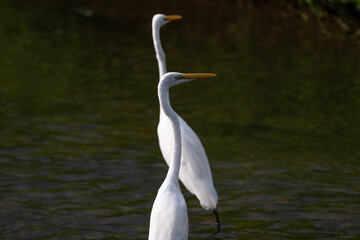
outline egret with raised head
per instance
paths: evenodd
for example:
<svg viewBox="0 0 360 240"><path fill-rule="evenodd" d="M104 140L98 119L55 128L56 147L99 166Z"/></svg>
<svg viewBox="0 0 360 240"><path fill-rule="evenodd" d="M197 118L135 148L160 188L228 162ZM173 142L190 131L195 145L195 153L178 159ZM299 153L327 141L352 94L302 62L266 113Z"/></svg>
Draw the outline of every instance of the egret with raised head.
<svg viewBox="0 0 360 240"><path fill-rule="evenodd" d="M213 183L212 173L210 167L208 159L203 146L200 140L196 134L191 128L179 115L175 113L179 121L182 141L181 162L179 178L187 189L198 198L202 207L206 210L210 210L215 214L217 225L217 231L220 231L220 222L217 210L218 196ZM166 24L174 20L181 19L181 16L177 15L172 15L168 16L161 14L157 14L153 16L152 25L152 33L154 46L158 63L160 79L167 71L165 54L161 44L160 35L160 28ZM161 105L160 106L160 117L157 130L158 134L160 148L163 156L168 165L170 166L173 137L173 133L171 130L171 122L169 118L165 113ZM168 94L166 97L169 98Z"/></svg>
<svg viewBox="0 0 360 240"><path fill-rule="evenodd" d="M189 227L187 211L187 207L179 185L179 174L182 156L182 133L179 118L175 111L172 109L169 98L169 88L173 86L194 80L204 78L215 77L215 74L209 73L183 74L183 73L170 72L165 74L160 80L158 87L158 96L160 105L164 114L168 117L170 124L171 138L172 136L170 155L170 162L168 171L165 179L158 191L157 195L152 208L150 220L149 235L149 240L188 240Z"/></svg>

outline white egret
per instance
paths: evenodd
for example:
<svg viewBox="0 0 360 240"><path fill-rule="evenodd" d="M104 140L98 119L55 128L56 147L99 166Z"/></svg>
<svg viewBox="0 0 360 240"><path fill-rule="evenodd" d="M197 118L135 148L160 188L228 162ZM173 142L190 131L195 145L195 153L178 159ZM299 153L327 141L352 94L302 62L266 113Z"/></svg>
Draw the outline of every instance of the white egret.
<svg viewBox="0 0 360 240"><path fill-rule="evenodd" d="M202 207L206 210L210 210L215 214L217 225L217 230L220 231L220 221L218 215L217 208L218 196L214 186L210 167L207 156L200 140L196 134L191 128L180 116L175 113L179 120L182 140L182 147L181 162L179 178L187 189L198 198ZM177 15L166 16L162 14L157 14L153 16L152 25L152 31L153 41L159 68L160 79L166 72L166 58L161 44L160 35L160 28L167 23L181 18L181 16ZM157 130L161 152L168 165L170 165L172 144L173 138L171 128L171 122L160 105L160 117Z"/></svg>
<svg viewBox="0 0 360 240"><path fill-rule="evenodd" d="M158 191L151 213L149 232L149 240L184 240L188 239L188 222L187 207L179 185L179 178L180 164L182 152L182 139L180 127L180 122L178 116L171 106L169 98L169 89L170 87L197 79L217 76L214 74L208 73L186 74L172 72L164 75L160 80L158 87L158 94L159 102L165 116L167 116L171 124L169 129L172 133L172 141L170 162L168 172L164 181Z"/></svg>

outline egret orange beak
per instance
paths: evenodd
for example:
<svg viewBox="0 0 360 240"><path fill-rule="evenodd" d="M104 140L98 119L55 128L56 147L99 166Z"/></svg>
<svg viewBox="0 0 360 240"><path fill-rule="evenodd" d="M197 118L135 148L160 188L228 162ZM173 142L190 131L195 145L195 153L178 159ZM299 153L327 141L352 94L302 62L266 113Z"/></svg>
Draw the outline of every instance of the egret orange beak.
<svg viewBox="0 0 360 240"><path fill-rule="evenodd" d="M166 18L168 21L172 21L181 19L183 17L180 15L170 15L166 16Z"/></svg>
<svg viewBox="0 0 360 240"><path fill-rule="evenodd" d="M189 73L187 74L182 74L182 77L186 79L192 80L204 78L216 77L217 75L213 73Z"/></svg>

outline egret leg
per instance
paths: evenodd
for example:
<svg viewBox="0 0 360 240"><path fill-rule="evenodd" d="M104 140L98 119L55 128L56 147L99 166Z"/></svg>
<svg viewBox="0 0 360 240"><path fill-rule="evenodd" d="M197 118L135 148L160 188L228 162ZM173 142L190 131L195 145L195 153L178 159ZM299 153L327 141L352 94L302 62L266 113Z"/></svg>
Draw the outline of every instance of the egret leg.
<svg viewBox="0 0 360 240"><path fill-rule="evenodd" d="M213 212L214 216L215 214L217 228L217 232L220 232L221 228L220 220L219 217L217 209L214 209Z"/></svg>

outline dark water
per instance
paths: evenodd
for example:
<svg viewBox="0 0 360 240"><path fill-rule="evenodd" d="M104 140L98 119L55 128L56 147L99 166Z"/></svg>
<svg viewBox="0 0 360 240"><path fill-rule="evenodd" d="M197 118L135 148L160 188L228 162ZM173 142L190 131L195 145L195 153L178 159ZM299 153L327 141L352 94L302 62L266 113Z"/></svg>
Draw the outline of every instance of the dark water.
<svg viewBox="0 0 360 240"><path fill-rule="evenodd" d="M216 236L213 216L200 208L197 200L183 189L187 201L190 221L190 239L333 239L360 238L360 41L343 36L325 37L313 22L304 22L296 16L269 14L270 10L243 8L231 2L198 1L188 12L173 0L167 9L166 4L132 3L128 9L109 1L112 5L60 4L56 1L50 4L1 1L0 18L0 239L146 239L152 202L167 170L157 143L158 104L156 90L158 72L151 40L150 24L152 15L160 11L182 14L183 20L163 27L162 36L170 71L219 73L217 79L195 82L172 89L171 96L174 108L197 132L207 150L219 198L219 211L224 228ZM91 7L97 11L93 17L88 18L75 14L72 9L80 6Z"/></svg>

